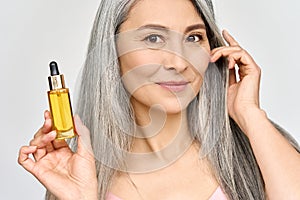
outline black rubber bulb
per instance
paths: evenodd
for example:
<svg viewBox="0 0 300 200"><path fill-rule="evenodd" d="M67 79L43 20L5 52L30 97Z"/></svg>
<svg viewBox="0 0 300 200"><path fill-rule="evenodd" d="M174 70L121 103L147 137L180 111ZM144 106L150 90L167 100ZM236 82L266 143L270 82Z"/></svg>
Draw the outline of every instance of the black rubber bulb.
<svg viewBox="0 0 300 200"><path fill-rule="evenodd" d="M48 65L50 66L50 70L51 76L59 75L59 72L57 63L54 61L53 61Z"/></svg>

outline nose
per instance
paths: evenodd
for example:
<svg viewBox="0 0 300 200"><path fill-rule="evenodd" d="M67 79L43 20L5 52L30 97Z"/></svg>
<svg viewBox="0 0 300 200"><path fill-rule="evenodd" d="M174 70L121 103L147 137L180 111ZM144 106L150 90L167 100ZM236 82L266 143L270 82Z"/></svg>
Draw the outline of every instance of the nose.
<svg viewBox="0 0 300 200"><path fill-rule="evenodd" d="M188 63L187 62L182 55L178 55L178 53L170 53L168 52L166 56L167 56L165 60L165 61L164 65L165 69L170 70L176 70L177 73L181 73L185 71L188 67Z"/></svg>

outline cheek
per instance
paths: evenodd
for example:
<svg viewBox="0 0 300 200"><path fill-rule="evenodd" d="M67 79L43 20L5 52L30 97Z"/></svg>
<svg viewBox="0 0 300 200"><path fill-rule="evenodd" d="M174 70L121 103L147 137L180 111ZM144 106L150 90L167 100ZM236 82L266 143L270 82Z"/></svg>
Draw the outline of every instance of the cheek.
<svg viewBox="0 0 300 200"><path fill-rule="evenodd" d="M141 50L143 51L138 51L129 53L124 55L119 58L121 73L123 75L129 71L135 68L152 64L162 64L163 59L162 59L160 54L158 52L154 52L150 50Z"/></svg>
<svg viewBox="0 0 300 200"><path fill-rule="evenodd" d="M153 78L159 69L162 64L163 59L161 55L154 51L146 50L138 51L132 52L122 56L119 60L120 64L121 75L122 81L127 91L132 94L137 90L142 87L153 83Z"/></svg>
<svg viewBox="0 0 300 200"><path fill-rule="evenodd" d="M191 66L193 73L197 73L197 77L199 75L203 77L204 77L205 73L210 62L210 54L207 53L206 49L202 48L192 48L185 52L185 57L190 66Z"/></svg>
<svg viewBox="0 0 300 200"><path fill-rule="evenodd" d="M203 76L195 69L191 69L192 72L190 72L190 76L192 73L192 83L191 85L194 92L195 97L199 92L203 84Z"/></svg>
<svg viewBox="0 0 300 200"><path fill-rule="evenodd" d="M196 95L199 93L200 89L203 84L203 80L202 76L200 76L196 79L198 80L195 82L194 90Z"/></svg>

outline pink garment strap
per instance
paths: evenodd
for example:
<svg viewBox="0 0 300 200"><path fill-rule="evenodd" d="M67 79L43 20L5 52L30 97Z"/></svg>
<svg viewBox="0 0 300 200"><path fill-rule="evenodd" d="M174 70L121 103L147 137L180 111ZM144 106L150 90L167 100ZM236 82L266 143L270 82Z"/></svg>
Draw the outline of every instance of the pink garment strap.
<svg viewBox="0 0 300 200"><path fill-rule="evenodd" d="M219 186L209 199L210 200L227 200L226 196L220 187ZM106 200L123 200L118 197L112 194L113 193L108 193L107 198Z"/></svg>
<svg viewBox="0 0 300 200"><path fill-rule="evenodd" d="M111 193L108 193L106 200L123 200L119 198Z"/></svg>
<svg viewBox="0 0 300 200"><path fill-rule="evenodd" d="M220 186L219 186L209 199L210 200L227 200L227 198L223 191L222 190Z"/></svg>

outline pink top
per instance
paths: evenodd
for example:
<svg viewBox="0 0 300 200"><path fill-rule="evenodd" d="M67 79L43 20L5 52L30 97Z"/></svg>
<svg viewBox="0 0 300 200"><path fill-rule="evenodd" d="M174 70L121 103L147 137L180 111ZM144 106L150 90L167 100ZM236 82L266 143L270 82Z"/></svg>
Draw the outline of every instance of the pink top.
<svg viewBox="0 0 300 200"><path fill-rule="evenodd" d="M224 193L220 187L219 186L209 199L210 200L227 200L227 199ZM123 200L121 199L120 198L116 196L111 193L109 193L106 200Z"/></svg>

